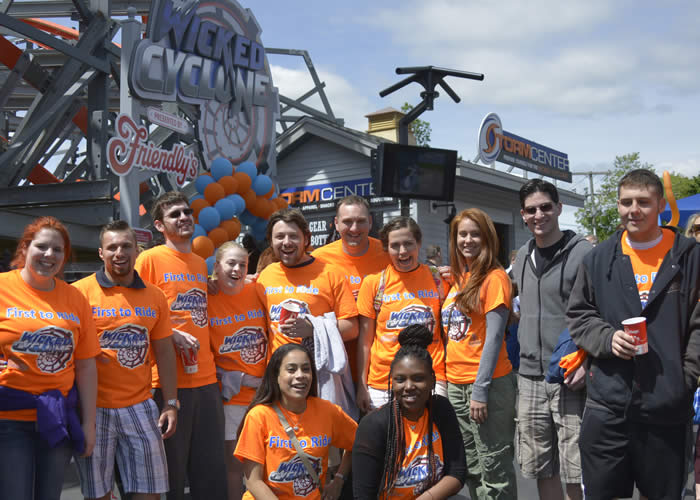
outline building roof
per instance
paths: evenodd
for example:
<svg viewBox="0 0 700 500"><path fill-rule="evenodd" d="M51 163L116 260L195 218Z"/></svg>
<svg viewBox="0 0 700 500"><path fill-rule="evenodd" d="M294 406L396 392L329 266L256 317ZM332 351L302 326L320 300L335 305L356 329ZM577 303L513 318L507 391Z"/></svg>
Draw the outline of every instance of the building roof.
<svg viewBox="0 0 700 500"><path fill-rule="evenodd" d="M279 163L286 156L302 145L312 137L318 137L370 158L372 151L376 149L380 143L390 141L373 135L309 116L304 116L276 138L277 159ZM497 170L493 168L462 160L457 160L457 176L470 181L496 187L500 189L517 192L528 179L521 176ZM558 186L560 200L563 204L580 207L584 204L585 196L562 188Z"/></svg>
<svg viewBox="0 0 700 500"><path fill-rule="evenodd" d="M393 113L397 113L403 115L405 115L405 113L392 107L387 107L365 115L363 116L367 117L367 118L379 115Z"/></svg>

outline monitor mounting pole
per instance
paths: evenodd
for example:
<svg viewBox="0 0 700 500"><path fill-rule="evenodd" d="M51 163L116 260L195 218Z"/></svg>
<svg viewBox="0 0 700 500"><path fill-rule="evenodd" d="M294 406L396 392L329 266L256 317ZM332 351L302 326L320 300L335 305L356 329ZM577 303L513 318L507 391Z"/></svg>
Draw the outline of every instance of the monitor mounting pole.
<svg viewBox="0 0 700 500"><path fill-rule="evenodd" d="M409 125L424 112L434 108L434 101L440 94L434 89L438 84L457 104L462 100L447 83L444 78L448 76L483 81L484 75L479 73L475 73L431 66L421 66L417 67L399 67L395 70L397 74L410 74L410 76L379 92L380 97L384 97L398 90L411 83L416 82L422 85L425 90L419 94L423 100L399 120L399 144L407 145ZM410 198L404 197L400 199L401 216L410 216Z"/></svg>

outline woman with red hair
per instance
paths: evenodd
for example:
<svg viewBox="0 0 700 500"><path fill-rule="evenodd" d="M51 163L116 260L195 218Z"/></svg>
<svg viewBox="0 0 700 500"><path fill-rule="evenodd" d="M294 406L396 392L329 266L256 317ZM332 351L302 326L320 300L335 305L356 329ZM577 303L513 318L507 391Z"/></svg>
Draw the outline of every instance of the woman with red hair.
<svg viewBox="0 0 700 500"><path fill-rule="evenodd" d="M516 476L513 464L514 450L516 383L505 347L505 334L511 301L511 281L497 259L499 246L496 230L489 216L478 208L462 210L452 221L450 227L450 263L456 280L442 307L442 324L448 336L446 355L446 372L448 384L448 397L456 412L464 441L468 473L466 482L472 498L517 498Z"/></svg>
<svg viewBox="0 0 700 500"><path fill-rule="evenodd" d="M65 227L54 217L41 217L26 227L12 262L14 270L0 274L0 358L4 365L0 370L0 447L3 457L0 463L0 489L4 498L16 500L59 499L66 467L74 449L78 454L90 455L95 442L95 424L97 377L95 359L100 350L89 304L79 291L57 278L70 253L70 239ZM78 398L80 402L80 421L77 414Z"/></svg>

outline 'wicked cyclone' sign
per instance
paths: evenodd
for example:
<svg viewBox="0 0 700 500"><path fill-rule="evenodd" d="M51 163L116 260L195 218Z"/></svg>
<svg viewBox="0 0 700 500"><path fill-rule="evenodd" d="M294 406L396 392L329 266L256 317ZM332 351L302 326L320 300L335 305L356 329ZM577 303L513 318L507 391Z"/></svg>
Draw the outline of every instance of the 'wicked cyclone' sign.
<svg viewBox="0 0 700 500"><path fill-rule="evenodd" d="M224 156L236 165L244 161L252 161L258 165L269 164L274 157L275 122L279 111L278 91L273 85L264 47L260 39L260 28L251 11L243 8L234 0L197 1L183 0L155 0L151 6L146 38L137 44L129 70L129 84L133 94L140 98L152 101L181 102L199 106L199 118L195 132L202 147L202 157L208 167L216 157Z"/></svg>

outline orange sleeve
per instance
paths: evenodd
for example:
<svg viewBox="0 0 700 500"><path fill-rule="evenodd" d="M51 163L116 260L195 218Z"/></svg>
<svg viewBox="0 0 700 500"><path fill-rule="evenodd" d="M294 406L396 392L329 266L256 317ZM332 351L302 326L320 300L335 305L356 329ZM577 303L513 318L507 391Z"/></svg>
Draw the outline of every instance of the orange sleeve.
<svg viewBox="0 0 700 500"><path fill-rule="evenodd" d="M510 280L505 272L499 270L490 272L481 288L481 299L483 315L503 305L510 309L511 305L511 287Z"/></svg>
<svg viewBox="0 0 700 500"><path fill-rule="evenodd" d="M147 282L154 283L153 271L153 267L151 265L150 252L148 253L143 253L138 256L136 260L134 268L142 279Z"/></svg>
<svg viewBox="0 0 700 500"><path fill-rule="evenodd" d="M346 450L351 450L353 446L355 434L357 427L357 423L350 417L338 406L331 403L333 410L333 431L332 442L333 446Z"/></svg>
<svg viewBox="0 0 700 500"><path fill-rule="evenodd" d="M334 310L337 319L345 319L355 317L358 315L358 309L353 295L347 280L341 275L334 273L329 273L329 278L333 292L334 300L335 298Z"/></svg>
<svg viewBox="0 0 700 500"><path fill-rule="evenodd" d="M376 311L374 307L374 300L378 290L379 282L381 276L381 272L366 277L363 281L361 285L357 300L357 305L358 313L363 316L374 319L376 319Z"/></svg>
<svg viewBox="0 0 700 500"><path fill-rule="evenodd" d="M265 441L264 437L267 432L264 415L263 415L259 406L252 408L247 414L233 455L241 461L245 459L265 465Z"/></svg>
<svg viewBox="0 0 700 500"><path fill-rule="evenodd" d="M158 321L154 326L150 333L152 341L165 338L172 336L172 327L170 319L170 312L166 297L161 290L154 287L153 292L155 304L154 305L158 310Z"/></svg>
<svg viewBox="0 0 700 500"><path fill-rule="evenodd" d="M99 342L95 323L93 318L91 306L79 290L74 289L76 297L72 305L78 313L80 320L80 338L76 345L74 354L76 359L86 359L98 356L101 352L101 348Z"/></svg>

